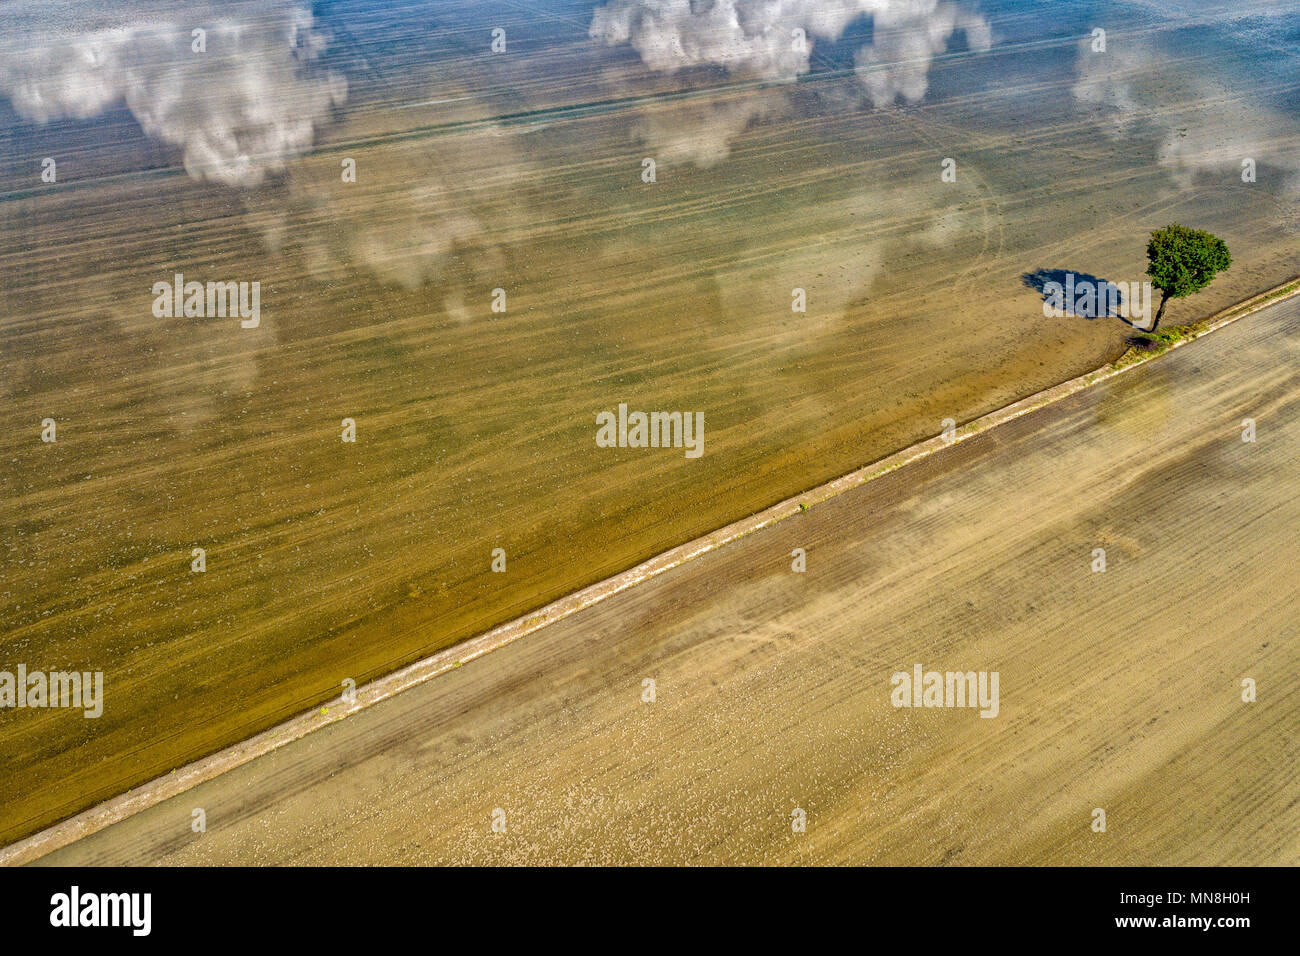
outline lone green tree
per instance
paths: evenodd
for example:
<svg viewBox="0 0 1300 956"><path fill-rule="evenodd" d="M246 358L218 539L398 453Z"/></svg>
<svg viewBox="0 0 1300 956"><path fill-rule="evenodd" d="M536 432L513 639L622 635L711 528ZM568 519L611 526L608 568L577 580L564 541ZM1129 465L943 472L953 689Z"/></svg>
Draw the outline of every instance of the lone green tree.
<svg viewBox="0 0 1300 956"><path fill-rule="evenodd" d="M1153 286L1161 291L1163 295L1153 322L1147 331L1153 332L1157 329L1169 299L1189 296L1207 286L1218 273L1229 268L1231 261L1229 250L1222 240L1208 232L1171 224L1152 233L1147 247L1148 265L1147 274L1151 277Z"/></svg>

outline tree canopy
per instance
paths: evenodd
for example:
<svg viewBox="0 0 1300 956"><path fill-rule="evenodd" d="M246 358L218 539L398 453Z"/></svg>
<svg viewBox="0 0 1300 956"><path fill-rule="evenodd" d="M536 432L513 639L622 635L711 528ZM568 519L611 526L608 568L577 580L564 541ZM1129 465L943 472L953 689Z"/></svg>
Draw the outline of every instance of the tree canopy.
<svg viewBox="0 0 1300 956"><path fill-rule="evenodd" d="M1164 295L1151 329L1158 325L1168 299L1188 296L1206 287L1217 274L1231 266L1231 257L1225 242L1207 231L1193 229L1177 224L1171 224L1152 233L1146 250L1149 262L1147 273L1151 278L1153 286L1161 290Z"/></svg>

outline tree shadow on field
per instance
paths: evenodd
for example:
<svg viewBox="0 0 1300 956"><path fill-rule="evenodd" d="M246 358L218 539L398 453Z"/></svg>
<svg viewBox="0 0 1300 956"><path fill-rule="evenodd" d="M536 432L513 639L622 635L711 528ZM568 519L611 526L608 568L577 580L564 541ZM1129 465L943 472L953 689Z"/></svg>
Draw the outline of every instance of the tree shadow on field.
<svg viewBox="0 0 1300 956"><path fill-rule="evenodd" d="M1076 316L1091 320L1102 317L1119 319L1131 327L1141 330L1125 313L1132 304L1125 301L1129 289L1091 274L1074 270L1041 268L1021 275L1023 285L1041 294L1044 302L1059 308L1062 314Z"/></svg>

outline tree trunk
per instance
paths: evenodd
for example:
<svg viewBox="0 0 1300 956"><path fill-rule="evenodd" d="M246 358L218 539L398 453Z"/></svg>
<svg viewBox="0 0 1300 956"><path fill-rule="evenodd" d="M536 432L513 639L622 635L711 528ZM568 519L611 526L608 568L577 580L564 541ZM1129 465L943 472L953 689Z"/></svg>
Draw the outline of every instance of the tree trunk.
<svg viewBox="0 0 1300 956"><path fill-rule="evenodd" d="M1151 326L1145 331L1150 332L1155 332L1163 315L1169 296L1169 292L1164 292L1159 306Z"/></svg>

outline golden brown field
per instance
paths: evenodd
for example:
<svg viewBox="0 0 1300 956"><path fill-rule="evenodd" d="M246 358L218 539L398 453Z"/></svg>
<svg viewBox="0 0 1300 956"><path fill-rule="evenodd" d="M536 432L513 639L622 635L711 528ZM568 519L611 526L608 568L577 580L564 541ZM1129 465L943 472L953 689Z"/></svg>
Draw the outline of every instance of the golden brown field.
<svg viewBox="0 0 1300 956"><path fill-rule="evenodd" d="M1294 732L1300 695L1293 683L1300 656L1293 588L1300 493L1293 478L1300 455L1300 300L1290 300L1084 392L898 470L704 556L45 857L42 864L742 864L1295 865L1300 862L1300 745ZM999 714L984 720L978 710L893 708L890 676L920 663L928 670L999 671ZM1242 443L1241 418L1256 419L1256 443ZM193 809L206 811L207 833L191 832ZM807 571L791 572L793 549L806 549ZM1258 700L1243 703L1242 678L1256 681ZM1107 550L1106 571L1092 571L1095 547ZM1106 810L1106 833L1091 830L1096 808ZM806 812L806 833L792 831L794 810ZM654 703L642 702L647 677L657 683ZM492 832L495 810L505 811L506 832Z"/></svg>
<svg viewBox="0 0 1300 956"><path fill-rule="evenodd" d="M360 683L938 431L1100 364L1123 349L1129 329L1116 320L1047 319L1021 276L1035 269L1074 269L1115 280L1140 280L1147 231L1183 219L1223 236L1234 251L1234 266L1205 293L1174 306L1170 321L1198 317L1294 273L1300 240L1293 206L1267 156L1295 156L1300 143L1295 123L1277 123L1260 100L1295 92L1295 76L1272 75L1248 88L1198 86L1214 51L1166 46L1134 68L1131 53L1159 37L1157 14L1135 15L1114 36L1130 52L1122 79L1093 77L1074 30L1043 34L1015 6L992 18L1001 39L982 54L957 38L929 63L926 98L874 108L847 67L830 56L796 83L764 83L708 67L671 74L650 70L628 46L605 46L589 39L590 6L420 3L340 5L319 67L347 79L346 99L331 103L332 88L291 86L317 125L308 145L256 183L229 184L186 170L189 154L144 132L130 109L42 123L0 99L0 664L104 671L106 711L97 721L55 710L0 712L0 843L6 843L339 694L340 681ZM675 450L596 449L593 416L620 403L705 412L706 452L698 461ZM151 286L175 273L202 280L261 281L261 326L245 331L236 319L155 318ZM1200 144L1181 147L1188 116L1243 118L1264 153L1259 184L1239 182L1231 163L1198 165ZM1006 634L1008 678L1058 667L1107 635ZM735 607L714 624L729 659L759 661L781 644L760 608ZM1077 92L1084 81L1120 84L1146 106L1137 126L1083 106ZM1213 628L1197 629L1186 652L1244 667L1243 649L1212 646ZM59 3L54 20L72 30L113 24L117 15ZM783 723L771 729L791 762L824 744ZM1064 797L1043 794L1017 806L1045 821L1067 818ZM1104 851L1071 843L1067 827L1034 838L1062 858ZM750 843L756 859L799 853L832 835L825 828L781 849ZM0 71L18 61L22 8L10 16ZM278 4L225 5L251 32ZM826 756L822 772L840 780L862 771L848 756ZM993 859L995 831L969 840L967 858ZM613 629L621 641L649 642L635 615ZM1188 741L1228 705L1187 716ZM959 739L898 730L953 755ZM1050 756L1059 726L1025 739ZM824 621L801 631L811 664ZM507 30L507 53L488 52L489 29ZM41 157L58 157L58 182L42 183ZM974 606L992 621L996 599L990 584ZM860 860L889 857L888 829ZM642 158L658 157L657 183L642 182ZM791 313L791 288L805 288L808 312ZM1182 651L1175 631L1144 651ZM956 157L956 183L940 182L940 161ZM1235 381L1256 401L1264 386L1243 373ZM489 571L492 548L509 555L505 574ZM41 420L57 420L58 442L42 443ZM207 571L191 572L191 549L206 548ZM343 418L355 418L357 442L339 441ZM783 808L796 792L778 787L764 797ZM505 314L491 312L495 288L508 293ZM343 159L355 159L356 183L339 178ZM1084 737L1102 754L1114 731ZM887 814L888 793L859 812ZM587 669L616 666L605 648ZM199 128L183 98L178 123ZM923 628L906 635L943 652ZM620 670L640 674L635 646Z"/></svg>

